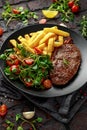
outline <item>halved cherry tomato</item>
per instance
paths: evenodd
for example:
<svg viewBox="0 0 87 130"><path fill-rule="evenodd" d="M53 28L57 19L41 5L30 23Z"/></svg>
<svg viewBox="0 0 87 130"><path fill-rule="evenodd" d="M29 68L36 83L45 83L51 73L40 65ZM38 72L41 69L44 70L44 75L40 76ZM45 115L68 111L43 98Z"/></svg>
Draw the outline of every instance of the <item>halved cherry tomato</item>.
<svg viewBox="0 0 87 130"><path fill-rule="evenodd" d="M28 87L31 87L32 86L32 82L31 81L29 82L28 83L27 81L23 83Z"/></svg>
<svg viewBox="0 0 87 130"><path fill-rule="evenodd" d="M31 58L27 59L25 59L24 62L28 65L29 65L33 64L34 60Z"/></svg>
<svg viewBox="0 0 87 130"><path fill-rule="evenodd" d="M52 83L50 79L47 79L43 81L43 84L44 88L48 89L52 87Z"/></svg>
<svg viewBox="0 0 87 130"><path fill-rule="evenodd" d="M20 14L20 11L16 9L14 9L11 11L15 14Z"/></svg>
<svg viewBox="0 0 87 130"><path fill-rule="evenodd" d="M75 13L79 12L79 5L76 5L74 4L71 9L73 13Z"/></svg>
<svg viewBox="0 0 87 130"><path fill-rule="evenodd" d="M68 6L71 8L74 4L74 0L72 0L68 2Z"/></svg>
<svg viewBox="0 0 87 130"><path fill-rule="evenodd" d="M4 104L3 103L0 107L0 116L5 116L7 112L7 106Z"/></svg>
<svg viewBox="0 0 87 130"><path fill-rule="evenodd" d="M2 36L4 31L3 28L0 27L0 36Z"/></svg>
<svg viewBox="0 0 87 130"><path fill-rule="evenodd" d="M21 62L17 59L13 60L9 59L9 61L7 58L6 62L8 66L17 65Z"/></svg>
<svg viewBox="0 0 87 130"><path fill-rule="evenodd" d="M35 53L40 54L42 54L42 50L41 50L37 47L34 48L35 52Z"/></svg>
<svg viewBox="0 0 87 130"><path fill-rule="evenodd" d="M20 72L20 70L19 65L12 65L10 68L10 70L12 73L19 74Z"/></svg>

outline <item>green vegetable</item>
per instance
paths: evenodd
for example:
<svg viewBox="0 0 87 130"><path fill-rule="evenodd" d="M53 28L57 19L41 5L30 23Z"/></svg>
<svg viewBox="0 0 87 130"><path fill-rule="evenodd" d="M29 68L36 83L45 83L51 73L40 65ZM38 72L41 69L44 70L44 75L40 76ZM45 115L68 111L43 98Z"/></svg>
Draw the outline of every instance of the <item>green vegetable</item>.
<svg viewBox="0 0 87 130"><path fill-rule="evenodd" d="M32 120L33 121L27 120L24 118L23 117L21 114L16 114L15 118L16 116L16 120L15 120L17 124L18 121L19 126L18 124L17 130L25 130L23 128L23 124L26 123L30 124L33 129L34 130L36 130L35 124L37 123L41 123L42 122L42 118L40 117L38 117ZM15 126L16 125L12 122L8 120L5 121L7 125L8 125L6 130L13 130ZM19 121L21 121L21 124L19 124Z"/></svg>
<svg viewBox="0 0 87 130"><path fill-rule="evenodd" d="M83 37L87 38L87 16L83 15L79 24L80 26L80 30Z"/></svg>
<svg viewBox="0 0 87 130"><path fill-rule="evenodd" d="M20 12L21 13L16 14L18 13L13 13L13 9L9 3L10 2L6 2L6 3L3 8L4 8L4 11L2 12L2 16L5 21L7 21L7 25L6 23L7 27L10 21L11 23L11 21L17 19L15 20L20 20L24 23L22 24L28 24L29 17L30 18L32 18L37 19L38 17L35 12L32 12L28 9L24 9L23 7L19 7L14 10L16 10Z"/></svg>
<svg viewBox="0 0 87 130"><path fill-rule="evenodd" d="M22 48L21 49L21 55L25 58L30 58L34 60L33 64L31 65L24 64L26 65L24 65L22 61L19 65L20 72L17 74L13 72L16 72L16 70L15 68L12 72L11 69L11 67L7 65L6 66L4 70L5 74L7 75L9 79L13 80L20 79L26 86L26 83L31 82L32 82L32 83L31 87L37 89L44 89L43 85L42 84L42 79L50 78L49 77L49 73L53 67L52 64L52 63L49 56L47 55L42 55L32 54L26 51ZM9 56L10 54L14 54L14 50L13 52L12 49L9 49L5 50L5 53L0 55L0 58L4 60L9 60L10 57Z"/></svg>
<svg viewBox="0 0 87 130"><path fill-rule="evenodd" d="M68 5L69 0L59 0L56 2L54 2L50 5L49 10L56 10L60 12L61 14L61 20L67 22L75 20L74 19L74 15L71 11L71 10Z"/></svg>
<svg viewBox="0 0 87 130"><path fill-rule="evenodd" d="M63 61L64 65L69 65L69 61L67 59L63 58Z"/></svg>

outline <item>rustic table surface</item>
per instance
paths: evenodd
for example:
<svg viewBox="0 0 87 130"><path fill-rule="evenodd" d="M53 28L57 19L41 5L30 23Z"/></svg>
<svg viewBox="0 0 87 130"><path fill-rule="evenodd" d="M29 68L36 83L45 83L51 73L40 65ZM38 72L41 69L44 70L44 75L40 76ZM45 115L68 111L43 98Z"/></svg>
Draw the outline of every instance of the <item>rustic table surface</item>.
<svg viewBox="0 0 87 130"><path fill-rule="evenodd" d="M39 130L48 130L46 129L55 130L69 130L67 129L74 130L87 130L87 102L86 100L82 106L81 106L79 110L74 116L71 121L66 124L63 123L56 120L47 113L39 108L40 107L35 106L28 101L23 95L18 93L16 95L14 91L7 96L4 93L7 92L3 90L4 88L4 83L2 89L0 93L0 101L1 105L3 103L7 104L8 108L8 109L7 113L5 117L0 117L0 130L4 130L6 129L8 125L5 123L6 119L14 123L14 127L13 130L17 130L17 126L21 123L16 121L15 120L15 115L24 111L24 109L29 109L28 111L35 107L35 112L36 110L35 117L35 118L40 117L44 120L43 121L36 124L36 129ZM32 18L29 19L28 23L29 25L37 23L39 23L40 20L44 18L44 17L41 10L45 8L48 8L52 2L51 0L8 0L8 1L12 7L16 8L17 7L22 6L31 10L32 11L36 12L37 16L38 14L38 18L39 19L35 20ZM45 23L53 23L58 24L63 23L69 28L81 34L77 25L77 22L78 24L82 17L82 16L87 14L87 0L81 0L79 1L80 5L80 12L77 14L76 14L73 22L62 22L59 16L53 19L47 19L47 22ZM3 7L5 5L6 1L0 0L0 26L4 28L4 33L0 38L0 46L2 45L5 40L13 31L25 26L21 21L16 20L12 21L6 27L6 21L4 21L2 17ZM24 130L34 130L27 124L29 123L27 123L23 125ZM2 79L1 72L0 74L0 79ZM9 130L11 130L10 128Z"/></svg>

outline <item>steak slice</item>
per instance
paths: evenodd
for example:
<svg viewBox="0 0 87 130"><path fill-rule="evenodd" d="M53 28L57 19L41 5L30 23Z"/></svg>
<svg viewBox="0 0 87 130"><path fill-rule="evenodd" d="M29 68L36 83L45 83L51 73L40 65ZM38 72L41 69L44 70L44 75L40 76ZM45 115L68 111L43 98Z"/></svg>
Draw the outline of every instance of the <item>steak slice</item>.
<svg viewBox="0 0 87 130"><path fill-rule="evenodd" d="M81 55L80 51L75 44L71 43L69 44L64 44L60 47L55 49L52 55L52 59L51 59L53 64L53 68L51 72L50 73L50 77L52 81L53 84L56 85L64 85L68 83L74 76L77 72L80 66L81 62Z"/></svg>

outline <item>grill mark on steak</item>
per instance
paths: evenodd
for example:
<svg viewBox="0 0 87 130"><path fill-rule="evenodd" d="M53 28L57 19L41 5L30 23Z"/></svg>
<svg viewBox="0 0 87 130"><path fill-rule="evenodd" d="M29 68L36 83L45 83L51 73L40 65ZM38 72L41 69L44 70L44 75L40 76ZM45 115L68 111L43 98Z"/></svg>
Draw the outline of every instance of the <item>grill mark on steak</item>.
<svg viewBox="0 0 87 130"><path fill-rule="evenodd" d="M60 47L55 49L52 55L52 58L51 58L53 65L53 69L50 73L50 77L52 81L53 84L56 85L64 85L66 84L74 77L78 70L80 66L81 62L81 55L80 51L75 44L74 44L70 42L70 44L64 44ZM65 59L67 63L65 65L64 60Z"/></svg>

